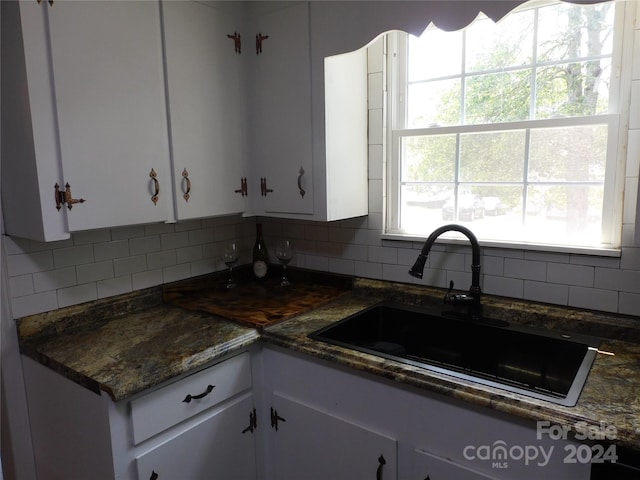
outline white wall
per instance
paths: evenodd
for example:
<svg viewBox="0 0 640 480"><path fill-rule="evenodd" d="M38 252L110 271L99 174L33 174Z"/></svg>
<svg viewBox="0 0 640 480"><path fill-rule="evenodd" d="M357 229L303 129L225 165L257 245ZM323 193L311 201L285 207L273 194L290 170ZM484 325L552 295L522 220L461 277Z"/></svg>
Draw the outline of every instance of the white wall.
<svg viewBox="0 0 640 480"><path fill-rule="evenodd" d="M14 318L105 297L223 269L220 253L223 240L234 238L241 240L244 247L244 262L248 261L254 236L254 219L245 219L238 216L170 224L158 224L92 231L73 235L70 240L48 244L10 238L5 238L6 262L9 278L9 291ZM484 293L633 315L640 314L640 248L634 246L638 178L640 167L640 28L635 33L634 65L631 114L628 146L622 254L619 258L506 249L484 248L482 260L482 285ZM370 50L370 105L369 216L329 223L272 219L262 219L268 244L281 231L295 240L298 252L292 264L312 269L401 282L417 282L444 287L453 279L457 287L466 289L470 283L470 251L467 247L435 245L422 282L406 275L422 244L380 239L383 223L383 181L384 159L382 141L384 133L382 99L383 72L381 42L376 42Z"/></svg>

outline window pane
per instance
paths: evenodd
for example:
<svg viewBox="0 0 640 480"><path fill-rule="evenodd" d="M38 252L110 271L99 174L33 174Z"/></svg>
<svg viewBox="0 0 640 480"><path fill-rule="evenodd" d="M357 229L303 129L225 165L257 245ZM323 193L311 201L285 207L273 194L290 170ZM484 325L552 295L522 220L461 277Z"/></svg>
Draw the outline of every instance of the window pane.
<svg viewBox="0 0 640 480"><path fill-rule="evenodd" d="M444 126L459 124L461 115L460 109L461 101L461 83L459 79L452 79L412 84L408 85L408 113L407 128L424 128L437 125Z"/></svg>
<svg viewBox="0 0 640 480"><path fill-rule="evenodd" d="M484 133L464 134L460 135L460 181L467 182L505 182L522 181L524 173L525 149L526 133L523 129L519 131L511 131Z"/></svg>
<svg viewBox="0 0 640 480"><path fill-rule="evenodd" d="M519 66L531 63L533 53L534 11L530 10L522 12L511 14L496 24L490 19L477 20L466 31L466 50L465 67L468 72L492 70L514 66Z"/></svg>
<svg viewBox="0 0 640 480"><path fill-rule="evenodd" d="M482 124L524 120L528 119L530 115L530 99L531 71L527 69L508 72L473 76L468 78L466 86L465 99L465 124Z"/></svg>
<svg viewBox="0 0 640 480"><path fill-rule="evenodd" d="M537 129L531 131L529 170L529 180L541 182L604 182L606 162L608 129L607 125L589 125L570 127Z"/></svg>
<svg viewBox="0 0 640 480"><path fill-rule="evenodd" d="M430 79L447 77L460 74L462 65L462 32L446 32L433 28L428 28L419 38L409 35L409 59L408 76L409 82Z"/></svg>
<svg viewBox="0 0 640 480"><path fill-rule="evenodd" d="M441 224L442 212L443 207L448 200L454 197L454 188L453 184L425 185L420 185L410 184L401 186L401 205L400 228L409 230L416 233L430 233L434 224Z"/></svg>
<svg viewBox="0 0 640 480"><path fill-rule="evenodd" d="M435 135L431 136L420 136L404 137L401 142L402 156L402 163L401 176L402 182L453 182L455 178L456 140L456 135Z"/></svg>
<svg viewBox="0 0 640 480"><path fill-rule="evenodd" d="M534 209L527 215L526 230L528 236L527 240L550 243L581 245L587 245L592 244L600 238L601 229L603 198L604 190L602 186L564 185L560 186L532 187L531 198L542 199L542 208L534 213ZM553 237L548 236L549 231L553 231Z"/></svg>
<svg viewBox="0 0 640 480"><path fill-rule="evenodd" d="M611 55L612 49L614 8L611 1L594 5L584 6L571 5L564 3L539 9L538 54L538 62L545 62L567 60L574 60L601 55Z"/></svg>
<svg viewBox="0 0 640 480"><path fill-rule="evenodd" d="M607 113L609 96L608 81L603 80L609 78L611 70L610 60L604 60L557 65L537 69L536 83L537 87L535 118L546 118L576 116L586 116Z"/></svg>

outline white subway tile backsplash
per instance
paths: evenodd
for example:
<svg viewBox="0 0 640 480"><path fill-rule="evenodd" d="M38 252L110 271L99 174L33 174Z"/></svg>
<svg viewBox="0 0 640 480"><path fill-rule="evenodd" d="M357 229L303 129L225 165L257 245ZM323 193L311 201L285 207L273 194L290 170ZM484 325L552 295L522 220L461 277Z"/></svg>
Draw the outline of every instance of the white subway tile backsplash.
<svg viewBox="0 0 640 480"><path fill-rule="evenodd" d="M49 270L54 268L54 259L52 251L44 251L42 252L37 252L13 255L8 256L7 261L7 272L9 277Z"/></svg>
<svg viewBox="0 0 640 480"><path fill-rule="evenodd" d="M68 267L62 269L43 271L45 272L38 272L33 274L33 281L35 292L40 292L54 290L61 288L70 287L77 284L76 267Z"/></svg>
<svg viewBox="0 0 640 480"><path fill-rule="evenodd" d="M524 280L490 275L484 275L483 277L482 288L485 293L489 294L522 299L524 294Z"/></svg>
<svg viewBox="0 0 640 480"><path fill-rule="evenodd" d="M177 258L175 250L168 250L166 251L155 252L147 254L147 262L148 268L152 269L156 269L171 266L177 264Z"/></svg>
<svg viewBox="0 0 640 480"><path fill-rule="evenodd" d="M523 298L527 300L550 303L561 305L567 305L568 301L569 286L565 285L526 280L524 283L524 289Z"/></svg>
<svg viewBox="0 0 640 480"><path fill-rule="evenodd" d="M80 265L76 267L77 277L78 284L93 282L114 277L114 269L112 260L107 260L109 261L97 262L90 264Z"/></svg>
<svg viewBox="0 0 640 480"><path fill-rule="evenodd" d="M112 240L117 240L141 237L145 235L145 230L143 225L133 225L135 226L117 227L111 229L111 236Z"/></svg>
<svg viewBox="0 0 640 480"><path fill-rule="evenodd" d="M602 289L615 290L623 292L640 293L640 271L631 270L609 269L597 268L595 274L595 278L594 287Z"/></svg>
<svg viewBox="0 0 640 480"><path fill-rule="evenodd" d="M134 273L131 276L132 280L132 284L133 290L137 290L151 287L163 284L163 273L162 269L156 269L154 270L146 270L142 272Z"/></svg>
<svg viewBox="0 0 640 480"><path fill-rule="evenodd" d="M176 249L176 260L178 264L187 263L203 259L203 250L201 245L197 245L195 246L185 247Z"/></svg>
<svg viewBox="0 0 640 480"><path fill-rule="evenodd" d="M382 278L382 265L378 263L369 262L363 261L354 261L354 275L365 278L379 279Z"/></svg>
<svg viewBox="0 0 640 480"><path fill-rule="evenodd" d="M147 259L146 255L138 255L136 256L128 257L114 260L114 273L116 277L134 273L142 272L147 270Z"/></svg>
<svg viewBox="0 0 640 480"><path fill-rule="evenodd" d="M175 265L163 268L163 282L168 283L192 277L191 273L190 264L185 264Z"/></svg>
<svg viewBox="0 0 640 480"><path fill-rule="evenodd" d="M530 280L543 281L546 279L547 271L547 262L527 260L522 260L508 258L504 260L504 276L507 277Z"/></svg>
<svg viewBox="0 0 640 480"><path fill-rule="evenodd" d="M11 305L13 318L18 318L30 315L53 310L59 308L57 293L54 289L53 291L49 291L16 298L12 298Z"/></svg>
<svg viewBox="0 0 640 480"><path fill-rule="evenodd" d="M10 296L14 298L33 294L35 290L34 291L34 286L33 275L29 274L25 274L27 275L22 275L9 278L9 288Z"/></svg>
<svg viewBox="0 0 640 480"><path fill-rule="evenodd" d="M131 275L126 275L96 282L97 284L97 292L98 298L106 298L112 296L128 293L133 291Z"/></svg>
<svg viewBox="0 0 640 480"><path fill-rule="evenodd" d="M434 250L428 254L428 267L431 269L446 270L461 271L465 271L467 265L465 253L452 253ZM414 257L414 261L418 258L418 253Z"/></svg>
<svg viewBox="0 0 640 480"><path fill-rule="evenodd" d="M384 208L383 201L383 180L370 180L369 183L368 195L369 209L372 212L382 214Z"/></svg>
<svg viewBox="0 0 640 480"><path fill-rule="evenodd" d="M163 234L170 233L175 231L175 224L171 223L151 223L153 224L148 224L144 226L145 236L161 235Z"/></svg>
<svg viewBox="0 0 640 480"><path fill-rule="evenodd" d="M159 235L153 235L138 238L134 238L129 240L129 249L131 255L138 255L153 252L157 252L161 250L161 243Z"/></svg>
<svg viewBox="0 0 640 480"><path fill-rule="evenodd" d="M594 283L595 267L578 265L549 263L547 267L547 281L551 283L588 287L592 287Z"/></svg>
<svg viewBox="0 0 640 480"><path fill-rule="evenodd" d="M587 288L576 286L569 286L569 300L568 305L573 307L598 310L610 312L616 312L618 307L618 292L609 290L604 290L592 288Z"/></svg>
<svg viewBox="0 0 640 480"><path fill-rule="evenodd" d="M350 275L354 275L355 269L355 262L352 260L337 258L329 258L329 272L340 274Z"/></svg>
<svg viewBox="0 0 640 480"><path fill-rule="evenodd" d="M368 74L368 103L369 109L383 109L383 75L382 70L378 72Z"/></svg>
<svg viewBox="0 0 640 480"><path fill-rule="evenodd" d="M67 247L54 250L53 255L55 268L59 269L61 268L78 265L89 264L93 263L95 259L93 252L93 245L83 245L81 246Z"/></svg>
<svg viewBox="0 0 640 480"><path fill-rule="evenodd" d="M92 282L92 283L85 284L59 289L57 291L59 308L95 300L97 299L97 288L96 283Z"/></svg>
<svg viewBox="0 0 640 480"><path fill-rule="evenodd" d="M161 235L160 238L161 246L162 250L174 249L176 248L185 247L189 245L189 237L188 232L184 231L185 232L177 232L166 234Z"/></svg>
<svg viewBox="0 0 640 480"><path fill-rule="evenodd" d="M111 240L111 231L108 229L101 229L97 230L94 230L79 232L73 235L73 241L74 245L90 245L102 242L107 242Z"/></svg>
<svg viewBox="0 0 640 480"><path fill-rule="evenodd" d="M368 178L371 180L382 180L384 175L384 152L382 144L370 144L368 148L369 155L368 166Z"/></svg>
<svg viewBox="0 0 640 480"><path fill-rule="evenodd" d="M118 240L93 244L95 261L101 261L111 259L127 257L129 254L129 241L125 239L123 240Z"/></svg>
<svg viewBox="0 0 640 480"><path fill-rule="evenodd" d="M635 294L631 293L621 292L619 295L618 313L636 316L640 316L640 294Z"/></svg>
<svg viewBox="0 0 640 480"><path fill-rule="evenodd" d="M373 246L369 246L367 258L369 262L377 262L385 264L398 264L398 249L396 248Z"/></svg>

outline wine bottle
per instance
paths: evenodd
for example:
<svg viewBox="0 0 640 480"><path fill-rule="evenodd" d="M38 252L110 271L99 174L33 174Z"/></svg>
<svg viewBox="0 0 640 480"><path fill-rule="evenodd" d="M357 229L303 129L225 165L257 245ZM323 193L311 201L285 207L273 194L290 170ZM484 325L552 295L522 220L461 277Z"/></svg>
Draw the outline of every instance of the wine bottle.
<svg viewBox="0 0 640 480"><path fill-rule="evenodd" d="M265 278L268 268L268 255L265 242L264 243L262 232L262 224L258 223L256 226L256 240L253 249L253 273L256 278L259 279Z"/></svg>

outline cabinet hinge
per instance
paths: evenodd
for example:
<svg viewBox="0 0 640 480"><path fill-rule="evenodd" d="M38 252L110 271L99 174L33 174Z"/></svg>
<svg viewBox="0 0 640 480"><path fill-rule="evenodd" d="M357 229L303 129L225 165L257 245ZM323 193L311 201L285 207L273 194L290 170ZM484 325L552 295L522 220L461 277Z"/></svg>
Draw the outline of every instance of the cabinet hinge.
<svg viewBox="0 0 640 480"><path fill-rule="evenodd" d="M233 35L229 34L227 34L227 38L232 39L234 43L234 47L235 53L240 54L241 54L241 36L236 30Z"/></svg>
<svg viewBox="0 0 640 480"><path fill-rule="evenodd" d="M59 211L65 204L70 211L72 208L73 204L79 203L83 203L86 201L83 199L74 199L72 196L69 183L66 183L64 192L60 188L60 186L57 182L54 187L55 193L55 197L56 209Z"/></svg>
<svg viewBox="0 0 640 480"><path fill-rule="evenodd" d="M249 415L249 426L246 427L242 432L243 434L248 432L252 434L254 430L257 429L257 413L255 407Z"/></svg>
<svg viewBox="0 0 640 480"><path fill-rule="evenodd" d="M278 431L278 424L281 420L281 422L286 422L286 420L278 415L278 412L271 407L270 411L271 427Z"/></svg>

